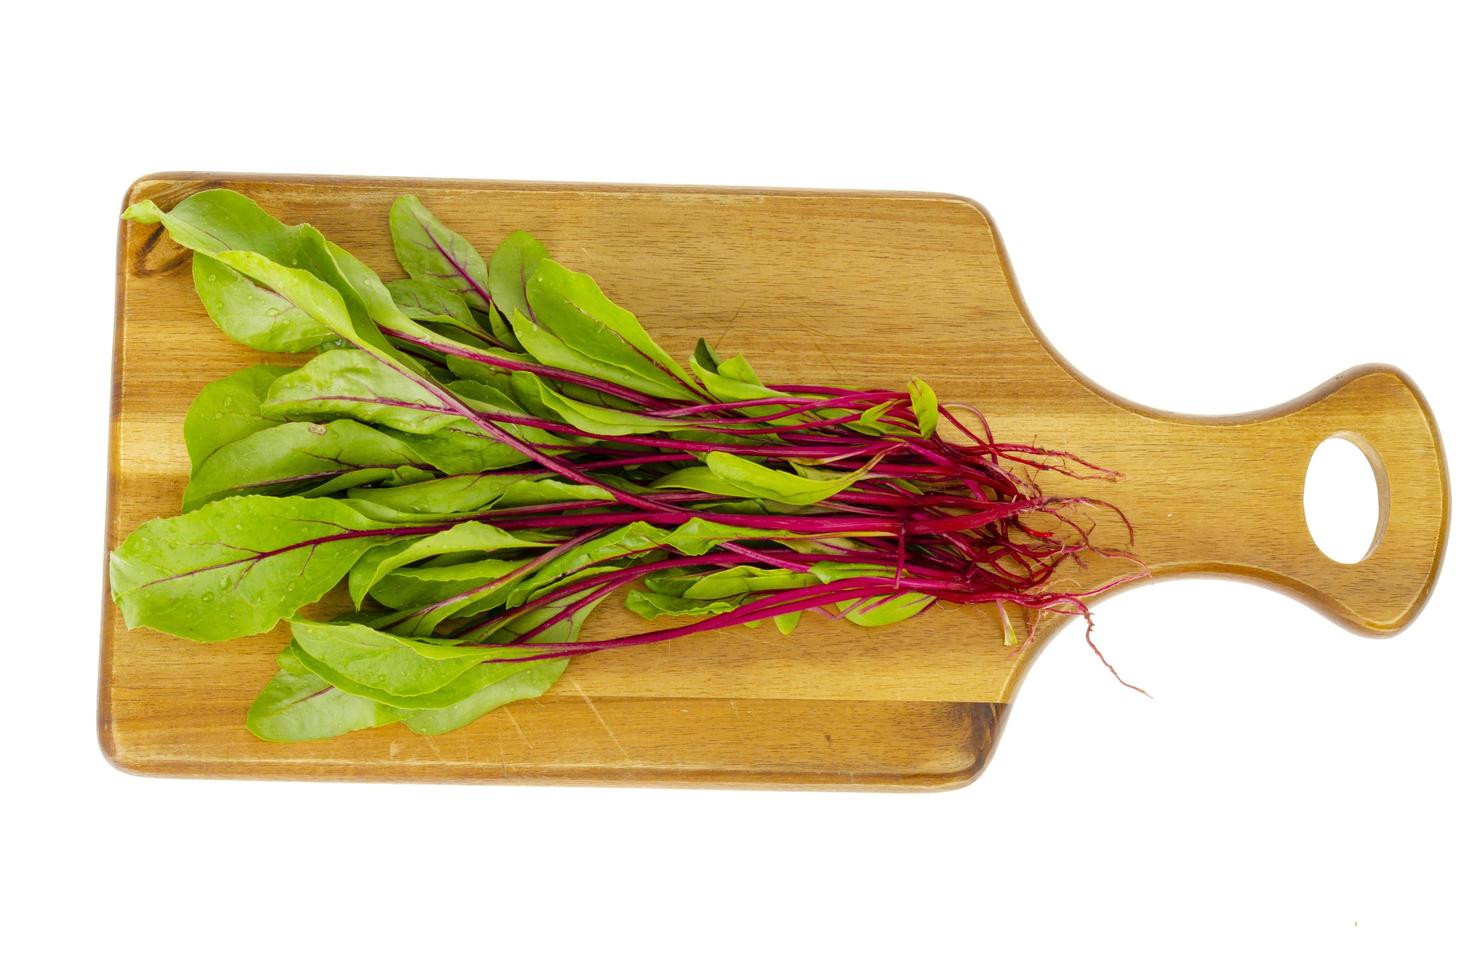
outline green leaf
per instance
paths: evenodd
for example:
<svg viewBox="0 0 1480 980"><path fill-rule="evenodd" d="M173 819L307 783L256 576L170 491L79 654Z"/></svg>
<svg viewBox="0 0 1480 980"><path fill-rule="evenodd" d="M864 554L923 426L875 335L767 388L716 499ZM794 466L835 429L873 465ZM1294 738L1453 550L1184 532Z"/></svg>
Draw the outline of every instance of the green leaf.
<svg viewBox="0 0 1480 980"><path fill-rule="evenodd" d="M796 611L794 612L773 617L773 622L782 636L789 636L795 631L801 621L802 611Z"/></svg>
<svg viewBox="0 0 1480 980"><path fill-rule="evenodd" d="M627 593L624 603L628 610L650 620L666 615L679 616L707 616L732 611L740 606L741 598L717 599L694 599L634 589Z"/></svg>
<svg viewBox="0 0 1480 980"><path fill-rule="evenodd" d="M323 623L297 619L291 624L293 640L302 663L310 670L342 690L398 707L442 707L461 699L472 691L442 690L490 656L484 649L469 650L453 642L413 639L389 634L360 623Z"/></svg>
<svg viewBox="0 0 1480 980"><path fill-rule="evenodd" d="M266 417L261 411L261 402L272 383L292 368L257 364L206 385L192 402L184 420L184 437L193 470L219 448L256 432L278 425L279 420Z"/></svg>
<svg viewBox="0 0 1480 980"><path fill-rule="evenodd" d="M777 568L765 568L741 565L699 575L690 574L681 576L659 575L650 576L645 584L656 591L671 594L677 589L677 594L685 598L702 600L744 596L755 592L772 591L806 587L819 584L820 578L809 573Z"/></svg>
<svg viewBox="0 0 1480 980"><path fill-rule="evenodd" d="M791 537L790 532L768 529L738 527L700 518L692 518L661 536L660 543L688 556L701 555L726 542L750 538L776 540Z"/></svg>
<svg viewBox="0 0 1480 980"><path fill-rule="evenodd" d="M503 397L517 414L532 414L515 401L512 372L524 370L537 374L538 361L526 352L498 351L496 356L512 363L507 367L477 362L465 357L449 355L446 360L447 366L459 380L451 383L451 389L470 393L469 387L457 388L465 382L475 382L483 389L492 388L502 393ZM584 404L635 412L639 408L632 402L612 394L570 381L541 377L545 385L558 393ZM548 441L552 433L545 432L542 441ZM542 415L554 415L545 411Z"/></svg>
<svg viewBox="0 0 1480 980"><path fill-rule="evenodd" d="M545 693L564 672L568 664L567 659L554 659L521 665L526 669L509 672L512 665L496 664L482 664L465 677L469 686L484 685L463 699L441 708L427 709L407 713L402 721L413 732L427 736L439 735L463 727L493 710L515 701L535 698Z"/></svg>
<svg viewBox="0 0 1480 980"><path fill-rule="evenodd" d="M898 403L894 400L879 403L861 413L859 418L849 425L850 427L872 432L881 431L880 426L882 417L887 413Z"/></svg>
<svg viewBox="0 0 1480 980"><path fill-rule="evenodd" d="M251 199L236 192L223 189L209 189L192 195L166 213L150 200L137 202L123 213L122 219L147 224L162 223L173 239L184 248L209 255L228 250L251 250L281 259L297 250L296 230L288 227L266 213Z"/></svg>
<svg viewBox="0 0 1480 980"><path fill-rule="evenodd" d="M529 461L527 457L517 449L492 439L472 422L459 418L431 434L405 434L400 438L411 450L442 472L450 474L463 474L497 470Z"/></svg>
<svg viewBox="0 0 1480 980"><path fill-rule="evenodd" d="M290 305L349 343L376 350L389 359L400 361L410 370L421 374L420 365L398 353L375 327L361 292L374 293L379 282L371 271L308 224L286 227L245 196L224 189L211 189L192 195L166 214L151 201L139 202L124 212L123 219L163 224L176 243L211 258L282 297L285 311ZM393 316L401 316L381 285L373 298ZM287 349L285 340L270 335L260 339L275 349ZM327 301L324 290L339 294L338 306ZM352 283L341 263L360 281ZM416 330L425 330L404 317L399 317Z"/></svg>
<svg viewBox="0 0 1480 980"><path fill-rule="evenodd" d="M647 335L634 316L607 300L589 277L576 275L548 258L541 261L527 283L528 310L513 308L504 313L520 346L541 363L621 384L646 394L686 401L696 400L683 369Z"/></svg>
<svg viewBox="0 0 1480 980"><path fill-rule="evenodd" d="M382 726L402 719L408 712L336 689L303 665L292 644L277 658L280 668L247 711L247 728L256 736L268 741L293 742L330 738L356 730Z"/></svg>
<svg viewBox="0 0 1480 980"><path fill-rule="evenodd" d="M333 483L328 492L372 480L384 480L399 466L423 466L427 464L394 437L351 420L336 420L325 424L305 422L286 423L252 433L215 451L196 469L186 489L183 507L187 511L221 497L250 493L278 496L303 492L310 486Z"/></svg>
<svg viewBox="0 0 1480 980"><path fill-rule="evenodd" d="M307 497L332 497L348 489L380 484L395 484L396 472L405 468L371 467L347 471L323 483L297 491L297 495Z"/></svg>
<svg viewBox="0 0 1480 980"><path fill-rule="evenodd" d="M292 629L299 657L307 668L343 691L403 709L461 709L441 716L405 717L408 726L427 735L452 729L503 703L498 694L472 701L475 694L533 669L538 663L565 665L565 658L542 662L495 662L499 653L526 654L527 648L482 648L455 658L447 655L460 649L456 644L396 636L360 624L295 622ZM499 693L529 697L543 692L536 682L554 682L560 672L552 665ZM541 610L547 618L558 610ZM551 640L568 638L563 632Z"/></svg>
<svg viewBox="0 0 1480 980"><path fill-rule="evenodd" d="M449 370L460 379L478 382L484 385L507 391L508 385L508 371L502 367L497 367L465 357L449 355L446 360ZM537 364L536 360L523 352L509 351L497 351L496 355L502 359L518 363Z"/></svg>
<svg viewBox="0 0 1480 980"><path fill-rule="evenodd" d="M697 491L721 497L749 498L750 493L722 478L706 465L679 468L657 478L650 484L654 490L681 489Z"/></svg>
<svg viewBox="0 0 1480 980"><path fill-rule="evenodd" d="M737 354L718 364L717 369L718 374L739 383L747 384L753 387L764 387L758 376L744 356Z"/></svg>
<svg viewBox="0 0 1480 980"><path fill-rule="evenodd" d="M192 272L196 291L212 320L231 338L257 350L271 352L300 352L310 350L338 339L338 335L308 312L280 294L206 254L198 252L193 255Z"/></svg>
<svg viewBox="0 0 1480 980"><path fill-rule="evenodd" d="M921 379L910 380L908 387L912 408L918 423L920 435L927 438L933 434L938 423L938 405L936 396L932 388Z"/></svg>
<svg viewBox="0 0 1480 980"><path fill-rule="evenodd" d="M578 327L566 329L567 335L576 338L570 343L540 323L529 319L515 309L510 315L512 331L520 347L540 363L615 383L646 394L678 400L693 400L693 395L664 374L639 353L631 349L601 345L605 332L593 327L583 330Z"/></svg>
<svg viewBox="0 0 1480 980"><path fill-rule="evenodd" d="M390 230L397 259L412 279L436 285L456 294L471 308L484 311L489 310L489 298L485 284L488 279L488 268L478 251L460 235L445 226L413 195L397 197L390 210Z"/></svg>
<svg viewBox="0 0 1480 980"><path fill-rule="evenodd" d="M506 377L503 385L497 386L464 379L449 382L447 388L472 410L487 414L501 414L520 418L534 416L532 412L515 402L512 396L506 392L505 385L511 385L510 379ZM497 422L498 427L526 442L557 446L575 446L575 437L561 435L541 429L510 422Z"/></svg>
<svg viewBox="0 0 1480 980"><path fill-rule="evenodd" d="M490 677L492 681L470 696L445 708L417 712L406 717L405 724L412 730L425 735L441 734L467 724L490 711L513 701L536 697L547 691L563 673L569 661L564 658L522 664L526 669L507 674L508 664L482 664L464 677L476 683ZM599 604L600 599L579 609L571 616L531 637L534 642L567 642L575 639L584 621ZM511 639L531 630L562 612L569 602L540 608L514 621L500 638ZM579 593L569 601L580 599Z"/></svg>
<svg viewBox="0 0 1480 980"><path fill-rule="evenodd" d="M490 524L470 521L424 537L384 544L364 553L349 573L349 590L352 599L358 607L370 589L384 576L405 565L438 555L472 552L490 552L508 549L541 549L551 547L550 541L503 530Z"/></svg>
<svg viewBox="0 0 1480 980"><path fill-rule="evenodd" d="M524 410L501 388L472 380L458 379L447 383L447 390L469 409L482 415L501 415L523 419L534 414ZM558 434L516 422L490 422L522 443L536 443L545 448L545 453L561 453L566 448L592 443L588 437L576 437ZM484 440L496 441L471 422L467 422L470 427L481 434ZM514 447L508 447L518 455L519 462L528 462L529 457Z"/></svg>
<svg viewBox="0 0 1480 980"><path fill-rule="evenodd" d="M568 397L554 390L535 374L521 371L512 373L510 381L515 398L524 412L555 421L560 421L597 436L613 436L680 431L691 423L676 419L662 419L586 403Z"/></svg>
<svg viewBox="0 0 1480 980"><path fill-rule="evenodd" d="M540 567L536 573L524 579L513 588L507 598L507 603L511 608L521 605L542 586L559 581L585 566L592 566L617 558L624 558L659 546L666 535L664 531L643 521L635 521L604 533L580 546L567 551Z"/></svg>
<svg viewBox="0 0 1480 980"><path fill-rule="evenodd" d="M618 527L560 555L514 586L506 599L511 607L520 605L546 585L566 581L567 577L585 568L641 555L665 547L687 556L702 555L729 541L748 538L773 539L785 533L772 530L732 527L694 517L678 527L665 531L643 521L637 521Z"/></svg>
<svg viewBox="0 0 1480 980"><path fill-rule="evenodd" d="M544 478L526 479L508 487L500 497L490 504L490 508L499 509L563 502L613 500L612 494L608 490L598 486L568 483L563 480ZM614 478L608 477L611 486L619 483Z"/></svg>
<svg viewBox="0 0 1480 980"><path fill-rule="evenodd" d="M700 384L717 399L723 401L742 401L777 397L784 394L759 384L727 376L707 367L696 358L690 364ZM778 406L756 406L742 410L745 414L760 415L773 414L778 410Z"/></svg>
<svg viewBox="0 0 1480 980"><path fill-rule="evenodd" d="M356 535L383 527L337 500L249 496L225 498L178 517L151 520L137 528L110 556L111 589L129 627L146 626L189 639L215 641L264 632L308 602L317 600L342 579L362 553L380 541L376 534Z"/></svg>
<svg viewBox="0 0 1480 980"><path fill-rule="evenodd" d="M810 571L824 583L831 583L847 579L865 577L894 579L897 570L892 566L858 562L824 561L811 564Z"/></svg>
<svg viewBox="0 0 1480 980"><path fill-rule="evenodd" d="M653 340L633 314L615 304L605 295L592 277L571 270L551 259L546 259L537 265L526 286L526 294L536 322L570 345L605 363L624 363L623 355L634 351L658 372L655 376L675 381L692 383L681 365ZM680 397L686 389L678 383Z"/></svg>
<svg viewBox="0 0 1480 980"><path fill-rule="evenodd" d="M424 565L400 568L388 574L369 590L370 596L377 602L391 609L407 611L415 610L456 597L463 593L489 584L527 565L529 561L522 559L483 559L446 565Z"/></svg>
<svg viewBox="0 0 1480 980"><path fill-rule="evenodd" d="M617 569L620 565L603 565L593 560L575 567L568 565L558 566L557 572L524 585L531 576L560 559L561 553L552 551L526 560L505 569L490 568L486 578L472 583L462 590L454 592L449 588L423 605L399 615L390 614L375 625L392 628L401 635L429 636L445 620L472 616L489 611L501 605L513 610L533 596L541 596L553 589L565 586L578 579ZM425 580L423 586L429 590L436 588L430 568L446 563L462 565L466 552L431 559L419 568L403 569L399 574L412 575ZM499 628L505 618L483 624L465 637L470 642L487 642L492 637L513 638L521 634L519 630L506 634ZM517 599L510 595L516 588L520 590ZM466 563L465 568L473 568L475 563Z"/></svg>
<svg viewBox="0 0 1480 980"><path fill-rule="evenodd" d="M462 347L472 353L478 353L480 349L442 336L417 323L405 314L396 303L389 290L372 269L342 247L318 236L333 268L339 272L345 285L364 309L370 325L365 329L357 329L355 337L346 337L354 344L419 373L426 373L420 362L397 350L378 328L386 327L417 339ZM309 227L315 236L319 234Z"/></svg>
<svg viewBox="0 0 1480 980"><path fill-rule="evenodd" d="M504 605L512 588L537 567L537 559L528 559L502 571L496 571L485 579L464 584L460 589L452 589L450 580L445 588L438 588L433 578L433 567L421 566L401 570L386 577L372 592L380 602L382 595L386 596L383 604L395 606L400 615L389 615L382 625L393 626L399 634L417 636L428 636L447 620L476 616ZM424 602L407 601L414 592L407 583L411 578L422 579L422 587L429 595Z"/></svg>
<svg viewBox="0 0 1480 980"><path fill-rule="evenodd" d="M454 328L484 344L496 343L495 337L470 310L461 296L433 283L407 279L391 282L385 285L391 297L404 315L418 322L442 324Z"/></svg>
<svg viewBox="0 0 1480 980"><path fill-rule="evenodd" d="M711 452L706 455L705 464L720 478L737 487L749 496L794 505L807 505L816 503L846 489L867 475L865 471L857 471L832 478L809 475L816 472L799 467L804 472L792 473L772 469L746 458L723 452Z"/></svg>
<svg viewBox="0 0 1480 980"><path fill-rule="evenodd" d="M718 367L719 355L704 337L697 341L694 352L691 356L691 364L711 372L716 372Z"/></svg>
<svg viewBox="0 0 1480 980"><path fill-rule="evenodd" d="M389 512L410 516L422 517L467 514L483 510L499 499L510 486L533 478L525 474L486 473L450 476L402 487L352 491L348 496L357 501L363 501Z"/></svg>
<svg viewBox="0 0 1480 980"><path fill-rule="evenodd" d="M255 280L281 296L285 309L289 303L298 311L344 339L354 342L360 337L353 324L341 293L312 273L275 262L256 252L230 250L216 253L216 262Z"/></svg>
<svg viewBox="0 0 1480 980"><path fill-rule="evenodd" d="M488 288L493 305L502 316L505 323L511 323L516 312L531 322L535 317L526 295L527 282L540 262L549 256L543 245L526 232L516 231L503 241L488 261ZM505 327L500 338L508 347L519 349L517 338ZM500 329L494 324L495 333Z"/></svg>
<svg viewBox="0 0 1480 980"><path fill-rule="evenodd" d="M300 225L303 250L318 257L312 272L280 264L251 251L225 251L214 254L217 260L268 287L347 342L375 355L379 360L395 365L401 373L425 375L425 369L413 358L396 350L368 317L398 327L410 335L430 336L429 331L402 315L374 273L342 249L322 237L314 228Z"/></svg>
<svg viewBox="0 0 1480 980"><path fill-rule="evenodd" d="M934 598L921 593L901 592L882 602L872 599L843 604L843 609L848 620L858 625L870 627L889 625L917 615L934 603ZM857 578L874 578L892 580L895 575L894 567L852 562L820 562L811 566L812 573L823 582L828 583Z"/></svg>
<svg viewBox="0 0 1480 980"><path fill-rule="evenodd" d="M818 503L849 487L866 476L867 472L854 472L833 478L819 475L821 471L798 467L803 472L793 473L773 469L745 458L721 451L713 451L706 454L703 466L679 469L656 480L650 485L654 488L681 488L698 490L722 496L743 497L801 506Z"/></svg>
<svg viewBox="0 0 1480 980"><path fill-rule="evenodd" d="M468 513L495 508L584 500L612 500L609 491L594 486L573 484L543 476L515 474L484 473L445 477L403 487L352 491L351 498L368 502L393 512L424 517Z"/></svg>
<svg viewBox="0 0 1480 980"><path fill-rule="evenodd" d="M457 418L435 395L369 353L359 349L340 349L323 352L303 366L273 382L261 407L269 417L300 420L323 420L333 418L350 418L416 434L427 434L443 429Z"/></svg>
<svg viewBox="0 0 1480 980"><path fill-rule="evenodd" d="M877 605L873 599L851 604L846 608L845 616L848 621L860 626L875 627L891 625L919 614L933 604L935 598L919 593L905 591Z"/></svg>

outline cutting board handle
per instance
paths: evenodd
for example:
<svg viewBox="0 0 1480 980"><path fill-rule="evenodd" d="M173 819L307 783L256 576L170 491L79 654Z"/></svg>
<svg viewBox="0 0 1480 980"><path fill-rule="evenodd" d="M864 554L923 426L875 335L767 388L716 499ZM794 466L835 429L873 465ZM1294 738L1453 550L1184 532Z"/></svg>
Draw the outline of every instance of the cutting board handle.
<svg viewBox="0 0 1480 980"><path fill-rule="evenodd" d="M1166 498L1185 507L1185 521L1196 533L1179 536L1160 554L1155 541L1148 543L1153 572L1229 574L1256 579L1291 593L1354 631L1377 635L1396 634L1416 616L1432 591L1443 557L1449 521L1448 475L1438 430L1427 402L1406 374L1388 365L1368 365L1348 370L1303 397L1268 411L1220 418L1161 415L1153 425L1174 489ZM1379 491L1379 520L1372 546L1363 559L1347 565L1321 553L1310 533L1304 517L1304 484L1310 457L1320 443L1331 437L1345 438L1360 448L1371 463Z"/></svg>

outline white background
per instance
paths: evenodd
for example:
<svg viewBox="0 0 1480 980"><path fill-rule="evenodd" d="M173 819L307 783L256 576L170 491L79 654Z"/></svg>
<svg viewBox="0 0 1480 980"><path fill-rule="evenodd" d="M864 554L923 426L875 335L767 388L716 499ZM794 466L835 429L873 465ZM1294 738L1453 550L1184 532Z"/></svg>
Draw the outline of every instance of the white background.
<svg viewBox="0 0 1480 980"><path fill-rule="evenodd" d="M7 15L5 315L6 768L1 813L8 975L196 976L495 973L503 975L943 975L953 968L1009 976L1476 976L1477 693L1473 497L1480 155L1476 150L1477 30L1465 4L1071 7L956 10L921 2L815 12L805 4L703 5L640 13L627 5L359 4L328 11L300 3L33 5ZM1286 597L1234 582L1173 581L1111 599L1099 609L1100 641L1124 673L1157 694L1151 702L1118 688L1068 630L1032 669L993 765L966 790L924 795L237 783L138 779L111 770L96 748L93 718L116 209L130 179L169 169L938 190L974 196L995 214L1033 314L1063 355L1112 390L1162 409L1222 413L1275 405L1355 363L1390 360L1419 381L1445 430L1456 506L1447 567L1425 615L1395 640L1359 639Z"/></svg>

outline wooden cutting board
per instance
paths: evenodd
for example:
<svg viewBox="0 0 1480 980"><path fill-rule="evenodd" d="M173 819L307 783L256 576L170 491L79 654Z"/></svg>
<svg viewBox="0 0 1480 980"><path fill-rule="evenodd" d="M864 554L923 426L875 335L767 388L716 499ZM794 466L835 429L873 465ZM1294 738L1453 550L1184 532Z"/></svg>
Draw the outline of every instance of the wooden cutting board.
<svg viewBox="0 0 1480 980"><path fill-rule="evenodd" d="M136 181L124 204L150 197L166 209L196 190L223 185L251 196L286 223L309 221L389 278L399 277L385 217L395 195L411 192L486 252L516 227L532 231L561 260L593 276L673 351L688 351L700 335L748 358L772 381L900 388L913 375L929 379L945 402L972 402L988 413L997 434L1070 450L1127 474L1125 481L1097 489L1123 507L1137 528L1135 547L1157 579L1191 573L1245 576L1291 593L1351 629L1374 634L1396 633L1414 617L1432 590L1449 524L1447 477L1436 426L1424 399L1403 374L1383 365L1353 369L1278 409L1233 417L1197 418L1152 411L1102 390L1061 360L1031 323L989 216L970 199L938 195L163 173ZM883 631L811 618L789 639L768 629L720 631L650 648L606 652L576 660L549 695L498 710L463 730L427 739L397 725L312 744L260 742L243 728L246 708L271 674L286 631L207 647L146 630L129 631L105 595L99 709L99 735L107 758L126 771L151 774L316 779L609 782L928 788L961 785L979 773L992 752L1016 687L1035 653L1065 619L1040 630L1032 648L1005 647L994 609L940 608ZM203 383L269 357L234 344L210 323L192 288L188 257L154 226L120 226L107 544L110 549L146 518L176 514L189 469L180 431L184 412ZM1365 450L1379 479L1383 509L1373 550L1349 566L1324 558L1305 529L1302 496L1307 461L1321 440L1342 434ZM1072 583L1087 588L1123 570L1094 563Z"/></svg>

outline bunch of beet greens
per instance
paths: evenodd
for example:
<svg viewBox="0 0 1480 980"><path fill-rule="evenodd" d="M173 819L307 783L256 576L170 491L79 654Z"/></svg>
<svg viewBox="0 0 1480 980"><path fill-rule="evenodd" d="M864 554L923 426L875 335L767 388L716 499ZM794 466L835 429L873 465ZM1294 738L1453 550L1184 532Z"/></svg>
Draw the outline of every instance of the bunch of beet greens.
<svg viewBox="0 0 1480 980"><path fill-rule="evenodd" d="M545 692L575 656L770 619L786 635L808 610L864 626L883 626L918 614L937 601L995 606L1013 643L1006 606L1087 616L1086 595L1053 589L1056 566L1091 551L1090 498L1044 496L1033 478L1042 471L1107 478L1115 475L1064 452L996 441L975 409L946 407L918 380L906 392L763 383L740 355L724 359L702 340L686 365L675 360L588 278L559 265L532 236L516 231L487 259L410 196L397 199L389 217L396 253L410 278L389 284L310 225L284 226L243 195L208 189L165 212L147 200L128 209L125 219L158 225L193 254L193 280L206 310L227 335L262 352L316 352L300 367L255 366L206 385L188 411L184 435L193 468L182 515L144 523L111 556L111 588L127 622L206 642L265 632L287 618L293 638L247 721L266 740L316 739L397 721L424 735L450 731L505 703ZM580 627L598 603L622 591L626 608L647 620L682 616L681 624L583 640ZM296 616L345 578L356 611L329 623Z"/></svg>

